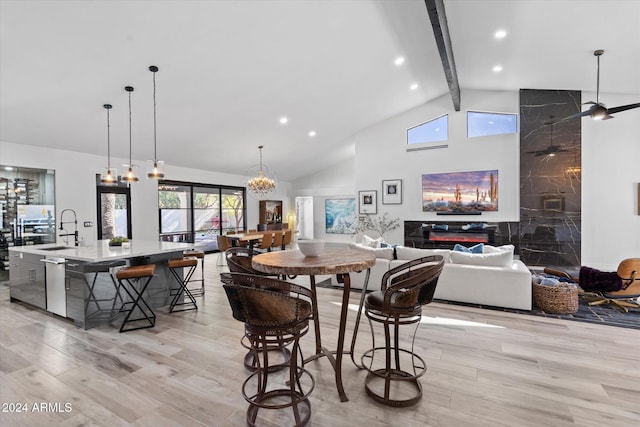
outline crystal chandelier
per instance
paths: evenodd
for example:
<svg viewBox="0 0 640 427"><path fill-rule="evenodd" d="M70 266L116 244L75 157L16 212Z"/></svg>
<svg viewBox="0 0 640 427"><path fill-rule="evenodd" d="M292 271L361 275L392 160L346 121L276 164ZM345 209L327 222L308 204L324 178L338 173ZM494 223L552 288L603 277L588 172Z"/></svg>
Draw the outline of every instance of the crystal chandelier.
<svg viewBox="0 0 640 427"><path fill-rule="evenodd" d="M250 179L247 183L247 186L250 192L252 192L256 197L261 198L271 192L275 190L276 186L275 180L267 176L265 176L262 159L262 153L263 145L258 146L260 153L260 161L258 173L258 176Z"/></svg>

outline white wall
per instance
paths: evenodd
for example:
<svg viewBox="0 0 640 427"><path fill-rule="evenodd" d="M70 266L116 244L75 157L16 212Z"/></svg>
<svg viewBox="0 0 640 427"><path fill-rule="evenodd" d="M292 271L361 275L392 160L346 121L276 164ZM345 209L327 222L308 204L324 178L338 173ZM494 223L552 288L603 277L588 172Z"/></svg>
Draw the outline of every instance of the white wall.
<svg viewBox="0 0 640 427"><path fill-rule="evenodd" d="M353 235L333 234L329 234L325 233L325 200L328 198L342 198L357 197L354 190L355 176L355 162L353 158L349 160L330 167L317 174L302 178L292 183L291 194L292 198L304 196L308 196L313 197L314 238L334 242L349 242L353 241Z"/></svg>
<svg viewBox="0 0 640 427"><path fill-rule="evenodd" d="M605 270L615 270L621 260L628 258L640 258L640 212L638 212L638 185L640 185L640 108L615 114L614 120L598 121L582 118L582 264ZM628 96L601 94L600 99L606 101L608 107L631 104L638 101L638 96ZM582 100L595 99L595 94L583 93Z"/></svg>
<svg viewBox="0 0 640 427"><path fill-rule="evenodd" d="M324 199L328 196L356 196L358 190L378 190L378 214L387 213L402 220L443 220L433 213L422 213L421 208L421 173L499 169L499 212L483 213L481 217L463 216L455 217L455 221L519 221L519 134L466 139L466 110L478 110L500 112L519 112L519 94L515 92L489 92L464 90L461 95L462 107L460 112L454 112L448 95L375 125L360 132L351 139L356 144L355 174L346 173L348 162L337 168L293 182L293 195L314 195L316 223L315 237L333 241L350 239L324 235ZM622 259L640 256L640 216L637 211L638 203L637 187L640 182L640 109L616 114L613 120L599 122L586 118L582 118L582 265L609 271L615 270ZM404 146L406 129L446 113L449 114L450 136L448 148L407 153ZM399 205L381 205L382 180L403 179L403 203ZM630 97L601 94L609 105L623 105L637 102L637 97ZM385 236L388 242L403 243L403 231L401 227ZM595 99L595 94L583 93L583 99Z"/></svg>
<svg viewBox="0 0 640 427"><path fill-rule="evenodd" d="M22 167L53 169L56 173L56 204L57 216L64 209L69 208L75 210L78 216L80 237L89 242L96 240L97 232L96 224L97 212L95 174L100 173L102 168L106 167L106 157L102 156L4 142L0 142L0 164ZM147 240L157 240L159 234L157 181L141 178L140 182L131 185L132 216L132 231L134 239ZM200 183L239 186L246 186L247 177L235 175L176 167L167 162L165 173L167 179ZM285 214L292 213L293 209L289 195L291 185L287 182L280 182L276 192L268 198L283 201L283 210ZM247 195L247 225L253 229L258 222L258 201ZM146 172L144 168L145 162L133 160L140 165L138 173L142 178ZM112 166L127 163L127 159L111 159ZM94 227L86 228L82 226L84 221L94 222Z"/></svg>

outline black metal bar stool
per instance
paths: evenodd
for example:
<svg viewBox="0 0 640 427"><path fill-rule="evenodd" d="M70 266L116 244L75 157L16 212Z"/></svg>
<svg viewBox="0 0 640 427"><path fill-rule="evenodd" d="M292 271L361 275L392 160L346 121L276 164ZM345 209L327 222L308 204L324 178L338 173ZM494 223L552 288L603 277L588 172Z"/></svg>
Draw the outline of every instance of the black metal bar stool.
<svg viewBox="0 0 640 427"><path fill-rule="evenodd" d="M126 311L127 313L123 322L120 328L120 332L135 330L154 327L155 325L156 315L144 299L143 295L155 272L155 264L147 264L128 267L119 270L116 275L119 284L125 291L131 300L123 304L121 311ZM138 317L133 319L131 317L136 308L140 311L142 317ZM141 326L126 327L128 324L137 322L144 321ZM139 290L132 281L143 282ZM127 305L131 306L127 311Z"/></svg>
<svg viewBox="0 0 640 427"><path fill-rule="evenodd" d="M191 310L196 310L198 309L195 298L187 286L197 267L198 263L197 258L183 258L181 259L173 259L168 261L168 266L173 276L178 283L179 287L171 290L171 294L173 298L170 304L170 312L175 312ZM183 273L183 278L178 273L178 269L181 269ZM189 307L184 307L179 309L175 309L176 306L191 306ZM189 301L184 301L183 294L188 300ZM188 268L185 275L184 268Z"/></svg>
<svg viewBox="0 0 640 427"><path fill-rule="evenodd" d="M85 301L85 307L86 319L93 318L99 318L102 314L108 313L107 319L112 320L117 314L116 305L119 299L122 306L124 302L120 293L119 286L111 272L113 268L126 265L126 260L122 259L105 261L88 263L84 265L83 272L87 275L93 273L93 279L90 283L85 277L85 281L88 291L88 295ZM96 285L100 274L108 273L109 278L113 284L115 291L113 298L99 298L95 295L97 294ZM108 310L104 308L99 303L111 301L111 308ZM90 312L90 304L95 305L95 311Z"/></svg>
<svg viewBox="0 0 640 427"><path fill-rule="evenodd" d="M381 289L365 296L365 314L369 321L371 328L373 347L362 355L360 367L369 371L365 380L366 394L381 404L394 407L406 407L416 404L422 398L422 387L418 379L426 372L426 363L414 350L413 345L422 314L422 306L432 301L438 279L444 264L443 256L435 255L410 261L386 272L382 278ZM400 347L399 326L415 324L411 348ZM373 322L381 323L384 327L385 341L384 346L376 347ZM384 365L378 364L374 365L375 354L378 349L384 352ZM364 359L369 359L366 365Z"/></svg>
<svg viewBox="0 0 640 427"><path fill-rule="evenodd" d="M190 278L189 283L193 282L200 283L200 288L190 289L192 295L205 295L205 273L204 268L205 252L196 250L189 250L184 252L185 257L196 257L201 267L200 278Z"/></svg>
<svg viewBox="0 0 640 427"><path fill-rule="evenodd" d="M297 427L306 425L310 419L311 411L309 397L315 386L315 379L304 367L304 359L299 344L299 339L309 331L309 320L312 315L312 295L309 289L287 282L262 276L231 273L233 284L223 284L235 319L244 322L246 336L249 342L256 361L256 368L243 383L242 393L249 406L247 413L247 424L255 427L259 409L292 409L294 425ZM288 362L288 370L273 371L270 367L268 354L271 347L283 347L292 343L291 357ZM277 424L284 425L282 417L278 413Z"/></svg>

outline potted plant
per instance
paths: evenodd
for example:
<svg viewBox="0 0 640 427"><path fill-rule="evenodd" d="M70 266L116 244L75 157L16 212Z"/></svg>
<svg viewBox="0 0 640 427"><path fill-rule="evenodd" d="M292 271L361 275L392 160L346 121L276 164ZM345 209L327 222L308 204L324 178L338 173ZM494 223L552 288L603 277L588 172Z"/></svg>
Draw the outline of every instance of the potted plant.
<svg viewBox="0 0 640 427"><path fill-rule="evenodd" d="M119 236L117 236L110 239L108 244L110 245L108 246L122 246L123 241L124 242L128 242L129 240L128 238Z"/></svg>
<svg viewBox="0 0 640 427"><path fill-rule="evenodd" d="M383 239L385 233L393 230L399 227L400 223L400 218L389 218L387 213L385 213L381 216L361 215L358 220L356 231L357 232L363 233L367 231L376 231Z"/></svg>

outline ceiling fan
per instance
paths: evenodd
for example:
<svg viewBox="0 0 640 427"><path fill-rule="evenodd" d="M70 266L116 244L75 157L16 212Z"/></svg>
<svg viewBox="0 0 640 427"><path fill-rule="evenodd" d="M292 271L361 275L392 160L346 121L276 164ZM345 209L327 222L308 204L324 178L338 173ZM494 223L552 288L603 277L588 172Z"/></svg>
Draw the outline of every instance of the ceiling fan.
<svg viewBox="0 0 640 427"><path fill-rule="evenodd" d="M545 125L550 126L550 143L548 147L542 150L539 150L527 152L528 154L532 154L536 157L543 156L553 157L557 153L570 151L559 145L553 145L553 127L555 123L551 120L550 122L545 123ZM550 116L550 119L553 119L553 116Z"/></svg>
<svg viewBox="0 0 640 427"><path fill-rule="evenodd" d="M596 102L590 101L584 104L593 104L590 108L585 111L569 116L562 120L566 120L585 116L589 116L595 120L605 120L613 118L612 114L640 107L640 103L636 103L632 104L609 108L599 101L600 57L604 54L604 50L600 49L594 51L594 54L597 58L597 85Z"/></svg>

